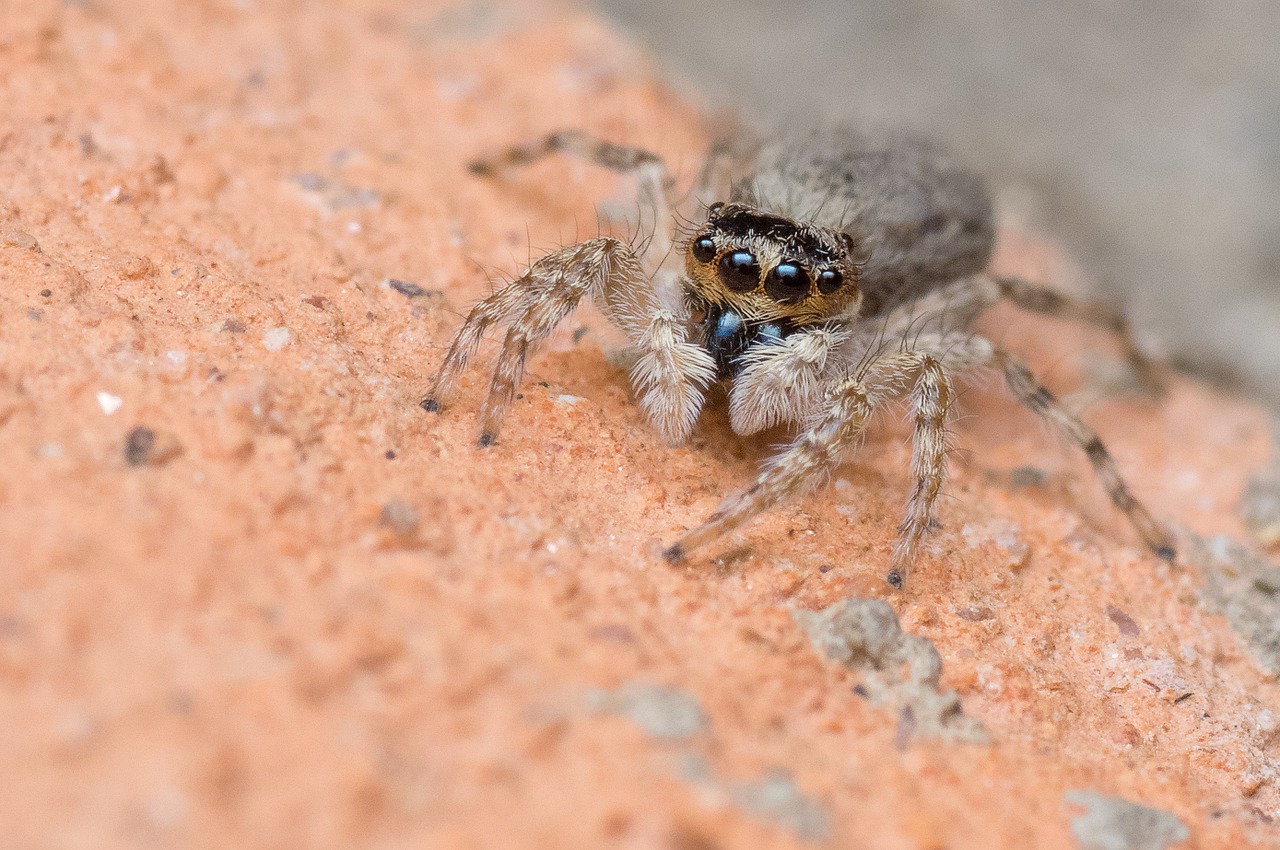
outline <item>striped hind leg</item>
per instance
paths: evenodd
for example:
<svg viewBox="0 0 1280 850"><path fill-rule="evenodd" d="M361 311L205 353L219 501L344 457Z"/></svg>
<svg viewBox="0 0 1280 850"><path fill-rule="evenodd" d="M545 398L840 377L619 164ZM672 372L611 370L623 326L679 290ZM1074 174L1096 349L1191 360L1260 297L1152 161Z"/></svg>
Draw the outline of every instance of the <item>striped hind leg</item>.
<svg viewBox="0 0 1280 850"><path fill-rule="evenodd" d="M1138 346L1128 321L1120 310L1105 302L1079 300L1045 287L1035 285L1014 277L1000 276L991 278L999 290L1001 296L1022 309L1045 315L1080 321L1106 329L1114 334L1131 368L1147 393L1156 398L1164 396L1164 388L1156 367Z"/></svg>
<svg viewBox="0 0 1280 850"><path fill-rule="evenodd" d="M1055 431L1084 452L1114 505L1126 516L1150 549L1160 558L1173 563L1176 556L1176 549L1171 534L1156 521L1149 511L1130 491L1110 454L1096 432L1063 407L1051 392L1041 384L1028 368L1007 352L995 349L992 363L1002 370L1008 384L1019 400L1046 421Z"/></svg>

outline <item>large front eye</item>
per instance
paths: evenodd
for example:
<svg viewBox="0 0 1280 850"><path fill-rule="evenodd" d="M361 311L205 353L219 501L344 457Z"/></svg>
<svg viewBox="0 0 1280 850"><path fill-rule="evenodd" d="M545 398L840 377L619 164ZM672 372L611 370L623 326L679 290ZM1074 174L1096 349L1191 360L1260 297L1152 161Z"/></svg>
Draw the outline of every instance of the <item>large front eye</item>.
<svg viewBox="0 0 1280 850"><path fill-rule="evenodd" d="M765 292L776 301L785 303L801 300L809 294L809 277L804 268L792 261L785 260L770 270L765 280Z"/></svg>
<svg viewBox="0 0 1280 850"><path fill-rule="evenodd" d="M695 259L703 263L707 263L714 259L716 251L716 246L714 241L708 236L703 236L694 240L692 247L692 252Z"/></svg>
<svg viewBox="0 0 1280 850"><path fill-rule="evenodd" d="M745 292L754 289L759 283L761 269L754 255L747 251L740 250L730 252L724 255L719 262L719 275L723 283L731 290L739 292Z"/></svg>

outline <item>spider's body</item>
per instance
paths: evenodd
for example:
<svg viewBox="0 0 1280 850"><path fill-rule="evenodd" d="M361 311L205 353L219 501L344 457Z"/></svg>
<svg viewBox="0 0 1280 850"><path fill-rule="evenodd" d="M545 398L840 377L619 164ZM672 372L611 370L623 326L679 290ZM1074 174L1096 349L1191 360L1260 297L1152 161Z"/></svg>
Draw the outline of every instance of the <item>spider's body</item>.
<svg viewBox="0 0 1280 850"><path fill-rule="evenodd" d="M531 349L589 294L639 350L631 378L650 421L673 443L688 437L710 387L719 380L728 388L731 427L743 435L783 423L798 430L793 442L766 463L756 481L666 551L673 562L785 498L820 484L861 436L871 416L888 401L908 398L915 412L913 471L916 481L900 531L889 581L898 586L931 522L945 473L954 374L983 367L1000 369L1019 398L1086 453L1112 498L1155 552L1173 558L1169 536L1129 492L1097 435L1059 404L1019 361L969 329L975 315L1004 297L1028 309L1091 321L1117 330L1141 376L1151 378L1119 315L1102 305L1077 303L1024 282L984 275L994 240L992 206L982 181L931 144L906 137L871 141L837 127L744 149L725 144L713 149L692 198L702 223L682 239L667 171L658 156L567 131L472 167L482 175L559 150L638 177L642 211L652 218L652 231L636 244L605 235L560 249L537 261L521 278L477 304L458 333L423 408L437 412L490 324L508 328L483 413L482 446L494 443Z"/></svg>

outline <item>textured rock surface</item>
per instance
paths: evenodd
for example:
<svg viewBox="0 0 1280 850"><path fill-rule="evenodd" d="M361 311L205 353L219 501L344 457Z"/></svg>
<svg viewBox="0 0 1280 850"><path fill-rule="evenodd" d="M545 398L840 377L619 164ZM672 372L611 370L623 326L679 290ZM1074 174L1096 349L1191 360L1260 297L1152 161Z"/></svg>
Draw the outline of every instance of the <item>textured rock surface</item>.
<svg viewBox="0 0 1280 850"><path fill-rule="evenodd" d="M1189 838L1188 830L1175 816L1162 810L1136 805L1124 800L1091 792L1071 791L1066 794L1067 802L1085 808L1085 813L1073 819L1072 830L1082 850L1161 850Z"/></svg>
<svg viewBox="0 0 1280 850"><path fill-rule="evenodd" d="M990 380L965 392L949 500L905 592L890 594L882 578L908 481L907 426L886 420L826 490L774 511L704 558L673 570L654 553L749 477L777 435L736 440L713 405L691 445L671 450L644 424L612 359L618 338L588 309L537 359L499 446L474 448L478 372L445 417L427 417L416 405L463 308L534 251L595 228L596 204L626 205L625 187L577 163L549 162L495 186L467 176L467 158L558 126L580 126L657 149L691 175L708 132L698 112L660 83L645 60L589 19L556 20L538 8L407 4L19 3L6 5L0 37L0 751L0 818L10 847L667 847L1076 848L1068 790L1087 790L1171 813L1201 848L1271 847L1280 841L1276 756L1280 691L1224 617L1205 604L1203 563L1169 567L1143 553L1080 459L1056 444ZM1235 509L1249 475L1268 458L1268 423L1254 408L1177 378L1165 403L1098 400L1087 411L1142 496L1201 535L1246 539ZM863 678L817 653L793 615L854 598L887 600L904 632L931 643L943 665L939 682L987 732L989 744L900 736L900 717L853 692ZM1081 349L1113 350L1096 334L1002 310L986 326L1064 393L1082 390ZM1001 268L1052 281L1065 260L1043 243L1006 233Z"/></svg>

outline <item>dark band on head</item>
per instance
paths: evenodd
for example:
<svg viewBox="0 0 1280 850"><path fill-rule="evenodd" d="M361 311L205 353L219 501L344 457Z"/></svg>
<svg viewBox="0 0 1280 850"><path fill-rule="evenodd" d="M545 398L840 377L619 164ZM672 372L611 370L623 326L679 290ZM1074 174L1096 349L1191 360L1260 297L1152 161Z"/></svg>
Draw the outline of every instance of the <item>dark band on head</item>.
<svg viewBox="0 0 1280 850"><path fill-rule="evenodd" d="M792 220L785 217L735 205L726 205L721 212L713 214L708 222L727 237L740 239L750 235L760 235L784 244L795 251L816 259L827 260L831 258L831 250L808 228L800 227Z"/></svg>

